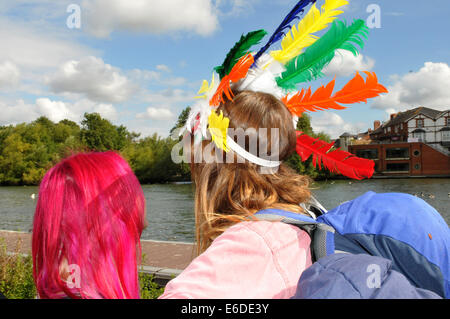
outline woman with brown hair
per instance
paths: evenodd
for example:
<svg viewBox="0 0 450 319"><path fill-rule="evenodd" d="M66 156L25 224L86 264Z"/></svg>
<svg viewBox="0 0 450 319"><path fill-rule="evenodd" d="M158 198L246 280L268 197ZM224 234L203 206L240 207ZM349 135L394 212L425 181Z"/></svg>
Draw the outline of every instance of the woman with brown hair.
<svg viewBox="0 0 450 319"><path fill-rule="evenodd" d="M279 222L258 221L254 214L258 211L269 208L277 208L298 213L305 213L299 204L307 201L310 196L308 178L297 174L283 163L270 174L260 173L261 166L250 162L240 163L235 153L234 159L225 163L191 163L192 180L195 186L195 207L197 248L200 255L176 278L167 284L163 298L287 298L294 294L298 280L303 270L311 264L310 239L307 233L294 226ZM296 143L296 135L292 120L292 116L282 102L270 94L246 91L235 94L233 101L226 101L217 109L230 119L229 128L254 128L256 133L260 128L279 129L279 160L283 161L295 151ZM258 144L267 142L268 154L271 150L271 135L260 142L261 136L255 136ZM212 142L205 139L199 148L203 151ZM215 149L217 157L223 156L219 149ZM251 135L246 142L253 140ZM246 151L251 147L247 144Z"/></svg>
<svg viewBox="0 0 450 319"><path fill-rule="evenodd" d="M335 20L346 0L326 0L320 11L315 6L315 0L300 0L283 21L266 44L254 55L248 53L251 47L259 42L267 33L263 30L253 31L242 37L229 52L223 64L215 68L220 77L220 83L204 81L199 93L200 102L192 108L186 124L188 147L192 178L195 188L195 209L197 250L200 255L176 278L167 285L162 298L289 298L294 295L300 275L312 263L310 247L311 241L309 234L298 227L275 220L258 220L258 213L277 210L290 214L309 214L304 205L311 197L308 178L297 174L283 163L295 150L304 161L312 155L314 163L352 178L360 179L372 176L374 163L340 150L331 150L333 144L317 140L295 130L295 119L304 112L331 109L343 109L342 104L360 103L387 91L378 81L374 73L365 72L366 80L358 73L340 91L333 93L335 80L311 93L311 88L295 93L296 84L313 80L322 76L322 69L332 60L337 49L347 50L357 55L369 31L363 20L355 20L351 25ZM311 3L312 7L296 29L291 25ZM265 53L271 45L281 40L282 49ZM331 28L319 39L314 33L327 27L332 22Z"/></svg>

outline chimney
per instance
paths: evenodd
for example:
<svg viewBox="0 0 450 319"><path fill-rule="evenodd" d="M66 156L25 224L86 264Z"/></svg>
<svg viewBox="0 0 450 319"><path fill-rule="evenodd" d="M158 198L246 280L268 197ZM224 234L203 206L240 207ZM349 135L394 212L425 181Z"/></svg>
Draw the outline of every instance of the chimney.
<svg viewBox="0 0 450 319"><path fill-rule="evenodd" d="M394 119L398 114L399 113L394 113L390 114L390 120Z"/></svg>
<svg viewBox="0 0 450 319"><path fill-rule="evenodd" d="M374 121L374 130L378 129L381 125L381 122L379 120L375 120L377 121Z"/></svg>

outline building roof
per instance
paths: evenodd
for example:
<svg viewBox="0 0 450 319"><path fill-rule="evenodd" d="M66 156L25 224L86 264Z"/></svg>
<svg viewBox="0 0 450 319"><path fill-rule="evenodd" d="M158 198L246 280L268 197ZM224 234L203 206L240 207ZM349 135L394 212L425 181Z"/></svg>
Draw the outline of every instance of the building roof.
<svg viewBox="0 0 450 319"><path fill-rule="evenodd" d="M432 119L437 119L443 114L449 111L440 111L425 107L418 107L413 109L402 112L397 113L397 114L394 118L383 124L378 128L369 134L376 134L382 132L384 128L394 126L403 123L420 114L421 114Z"/></svg>
<svg viewBox="0 0 450 319"><path fill-rule="evenodd" d="M398 113L393 119L386 123L385 127L396 125L405 122L414 117L420 114L421 114L432 119L434 119L442 113L443 112L439 111L425 107L418 107L407 111Z"/></svg>
<svg viewBox="0 0 450 319"><path fill-rule="evenodd" d="M436 115L436 119L441 117L445 115L446 113L450 112L450 109L443 111L437 116Z"/></svg>
<svg viewBox="0 0 450 319"><path fill-rule="evenodd" d="M341 135L339 136L342 137L353 137L353 135L348 133L349 132L346 132Z"/></svg>

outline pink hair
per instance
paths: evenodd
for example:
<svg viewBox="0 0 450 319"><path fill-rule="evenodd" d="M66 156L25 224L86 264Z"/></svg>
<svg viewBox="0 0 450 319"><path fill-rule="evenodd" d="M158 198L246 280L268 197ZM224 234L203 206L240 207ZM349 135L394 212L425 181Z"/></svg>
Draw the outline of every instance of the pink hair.
<svg viewBox="0 0 450 319"><path fill-rule="evenodd" d="M77 154L63 160L47 172L42 181L34 218L32 242L33 268L34 279L40 298L140 298L137 266L141 257L140 237L145 223L145 200L141 186L126 161L115 152L94 152ZM61 266L66 263L70 265L76 265L79 270L79 287L71 288L61 277Z"/></svg>

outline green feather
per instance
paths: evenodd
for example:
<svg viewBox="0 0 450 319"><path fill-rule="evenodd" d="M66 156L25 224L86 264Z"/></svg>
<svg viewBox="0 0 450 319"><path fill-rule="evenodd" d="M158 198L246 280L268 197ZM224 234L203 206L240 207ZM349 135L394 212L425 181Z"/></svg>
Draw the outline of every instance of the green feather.
<svg viewBox="0 0 450 319"><path fill-rule="evenodd" d="M229 74L233 67L238 62L240 58L247 54L251 47L259 43L264 37L267 33L266 31L261 29L261 30L250 32L244 36L243 34L239 41L235 45L229 52L226 57L222 65L214 68L219 75L221 79L228 74Z"/></svg>
<svg viewBox="0 0 450 319"><path fill-rule="evenodd" d="M367 39L369 31L363 20L355 20L351 26L347 26L346 21L334 21L328 32L326 33L312 45L306 49L304 53L289 61L286 65L286 71L281 74L281 76L276 79L278 86L287 90L294 90L297 84L314 80L323 76L322 69L329 64L334 57L336 49L341 49L348 50L356 56L359 54L357 45L362 49L364 46L364 39Z"/></svg>

